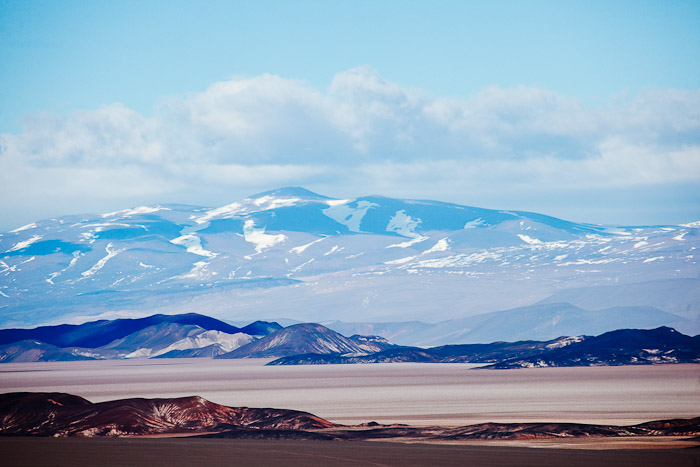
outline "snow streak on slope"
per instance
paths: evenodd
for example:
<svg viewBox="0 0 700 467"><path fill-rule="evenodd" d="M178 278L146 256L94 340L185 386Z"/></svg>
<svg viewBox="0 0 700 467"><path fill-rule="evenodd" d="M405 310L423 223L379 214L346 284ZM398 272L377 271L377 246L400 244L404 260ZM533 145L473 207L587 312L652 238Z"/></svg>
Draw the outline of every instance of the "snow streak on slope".
<svg viewBox="0 0 700 467"><path fill-rule="evenodd" d="M312 242L290 249L290 253L294 253L299 254L303 253L307 248L316 243L320 242L325 239L324 238L320 238Z"/></svg>
<svg viewBox="0 0 700 467"><path fill-rule="evenodd" d="M81 273L83 277L87 278L87 277L91 276L104 267L107 262L112 258L124 250L112 250L113 245L110 241L106 248L107 255L98 261L92 268L87 271Z"/></svg>
<svg viewBox="0 0 700 467"><path fill-rule="evenodd" d="M163 210L169 210L169 208L158 206L148 207L150 206L141 206L135 208L122 210L106 213L101 215L102 218L115 217L127 217L135 215L144 214L149 214L157 212Z"/></svg>
<svg viewBox="0 0 700 467"><path fill-rule="evenodd" d="M53 280L71 268L76 264L78 260L83 254L79 252L74 252L73 257L67 267L57 272L50 273L48 278L44 280L49 284L54 285Z"/></svg>
<svg viewBox="0 0 700 467"><path fill-rule="evenodd" d="M203 261L198 261L193 264L193 267L188 273L177 276L173 279L189 279L202 280L210 278L212 276L218 274L215 272L211 272L207 271L207 267L208 267L210 263Z"/></svg>
<svg viewBox="0 0 700 467"><path fill-rule="evenodd" d="M19 250L25 248L34 243L40 240L43 237L40 235L35 235L33 236L27 240L16 243L13 247L6 251L6 253L7 253Z"/></svg>
<svg viewBox="0 0 700 467"><path fill-rule="evenodd" d="M404 242L389 245L385 248L407 248L415 244L420 243L429 239L429 237L424 236L420 236Z"/></svg>
<svg viewBox="0 0 700 467"><path fill-rule="evenodd" d="M24 226L18 228L9 232L10 233L17 233L23 231L32 229L37 227L37 224L35 223L31 223Z"/></svg>
<svg viewBox="0 0 700 467"><path fill-rule="evenodd" d="M207 211L205 215L197 217L193 215L193 220L198 224L202 224L215 219L226 219L249 214L255 212L264 211L293 206L303 201L296 197L283 197L267 195L259 198L247 198L239 202L234 203L218 208Z"/></svg>

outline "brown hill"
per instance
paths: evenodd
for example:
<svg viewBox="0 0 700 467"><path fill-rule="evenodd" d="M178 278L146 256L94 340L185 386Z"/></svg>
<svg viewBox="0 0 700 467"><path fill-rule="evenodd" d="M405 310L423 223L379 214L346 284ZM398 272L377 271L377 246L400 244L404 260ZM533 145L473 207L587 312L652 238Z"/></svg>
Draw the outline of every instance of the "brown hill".
<svg viewBox="0 0 700 467"><path fill-rule="evenodd" d="M71 436L120 436L177 433L198 433L210 431L224 431L239 427L255 429L305 429L335 427L333 423L305 412L291 410L263 408L229 407L213 403L197 396L167 399L148 399L136 398L96 403L92 403L80 397L61 393L9 393L0 395L0 435Z"/></svg>

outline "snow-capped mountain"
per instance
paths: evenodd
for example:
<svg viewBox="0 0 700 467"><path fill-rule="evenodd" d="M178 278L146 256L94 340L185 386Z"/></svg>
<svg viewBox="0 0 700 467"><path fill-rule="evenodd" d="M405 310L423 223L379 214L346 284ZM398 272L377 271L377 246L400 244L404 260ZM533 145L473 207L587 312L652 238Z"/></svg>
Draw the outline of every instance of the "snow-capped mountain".
<svg viewBox="0 0 700 467"><path fill-rule="evenodd" d="M285 318L307 321L440 321L533 305L554 295L587 301L590 311L626 305L652 306L697 324L700 305L696 251L699 244L700 223L672 226L627 227L580 224L533 213L483 209L434 201L404 200L373 196L350 200L325 197L301 188L285 188L263 193L217 208L170 205L146 206L97 215L71 216L40 221L0 235L0 327L14 327L63 322L81 322L91 319L196 312L234 321ZM610 286L632 289L642 282L662 294L627 294L632 304L607 291Z"/></svg>

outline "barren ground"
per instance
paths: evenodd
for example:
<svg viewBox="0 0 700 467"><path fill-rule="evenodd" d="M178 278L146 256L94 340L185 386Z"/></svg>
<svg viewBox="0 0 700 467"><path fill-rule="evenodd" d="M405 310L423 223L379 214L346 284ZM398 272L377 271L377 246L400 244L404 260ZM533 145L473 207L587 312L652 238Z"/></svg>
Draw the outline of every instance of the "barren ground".
<svg viewBox="0 0 700 467"><path fill-rule="evenodd" d="M515 370L472 370L473 364L376 364L368 365L262 366L267 360L245 360L178 359L174 360L139 360L0 364L0 392L29 391L57 391L79 395L94 402L132 397L174 397L198 395L217 403L232 406L271 407L304 410L337 423L354 424L371 421L417 425L459 426L484 422L573 422L623 425L668 418L687 418L700 416L700 365L687 364L679 365L567 368L542 368Z"/></svg>

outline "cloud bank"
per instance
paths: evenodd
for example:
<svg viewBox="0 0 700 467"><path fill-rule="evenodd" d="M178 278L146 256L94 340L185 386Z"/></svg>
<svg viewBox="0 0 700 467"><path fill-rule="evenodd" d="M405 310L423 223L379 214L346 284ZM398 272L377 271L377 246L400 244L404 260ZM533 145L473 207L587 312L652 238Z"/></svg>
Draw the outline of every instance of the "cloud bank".
<svg viewBox="0 0 700 467"><path fill-rule="evenodd" d="M583 106L577 99L534 87L489 87L470 97L442 97L387 81L368 66L337 73L327 90L316 90L304 83L270 74L215 83L202 92L165 99L146 117L118 103L67 115L39 114L28 118L20 134L0 134L0 194L7 203L5 224L68 213L122 208L131 204L174 201L214 205L225 204L250 193L287 185L303 185L332 196L385 195L438 198L470 204L470 199L514 202L499 207L512 208L527 190L549 197L595 190L662 190L671 186L688 186L685 198L700 199L700 91L650 90L634 96L621 96L598 106Z"/></svg>

